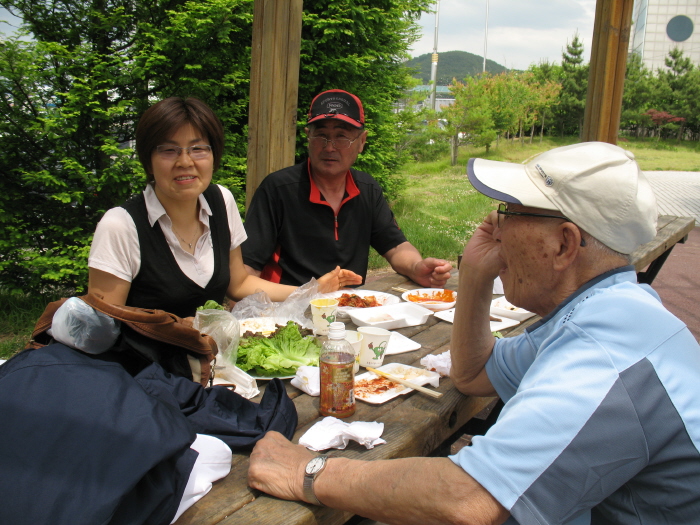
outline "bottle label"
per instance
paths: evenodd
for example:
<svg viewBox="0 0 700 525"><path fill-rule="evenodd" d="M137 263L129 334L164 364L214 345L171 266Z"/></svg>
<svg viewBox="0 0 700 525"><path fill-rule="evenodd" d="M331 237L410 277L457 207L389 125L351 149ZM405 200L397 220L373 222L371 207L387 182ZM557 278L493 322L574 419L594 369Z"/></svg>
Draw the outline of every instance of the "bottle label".
<svg viewBox="0 0 700 525"><path fill-rule="evenodd" d="M320 365L321 379L320 405L319 406L320 412L324 415L331 415L337 417L347 417L353 414L355 410L353 362L345 363L330 363L321 361Z"/></svg>

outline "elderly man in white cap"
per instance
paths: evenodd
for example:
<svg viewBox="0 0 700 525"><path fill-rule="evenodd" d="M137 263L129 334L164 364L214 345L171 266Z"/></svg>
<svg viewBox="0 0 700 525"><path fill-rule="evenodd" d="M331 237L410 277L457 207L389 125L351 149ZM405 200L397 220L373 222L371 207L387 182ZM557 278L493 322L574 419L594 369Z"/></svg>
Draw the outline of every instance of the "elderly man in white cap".
<svg viewBox="0 0 700 525"><path fill-rule="evenodd" d="M583 143L551 150L522 165L473 159L468 164L469 179L480 192L505 202L482 223L464 250L452 342L452 378L463 393L474 395L498 395L506 402L498 420L488 432L450 458L415 458L367 463L339 458L309 461L308 452L273 434L261 440L251 456L250 485L278 496L337 507L388 523L553 524L697 524L700 516L700 368L700 348L684 324L666 310L651 287L638 284L627 254L654 237L657 212L654 195L630 152L606 143ZM495 340L488 327L493 281L500 275L508 301L542 315L542 320L517 337Z"/></svg>

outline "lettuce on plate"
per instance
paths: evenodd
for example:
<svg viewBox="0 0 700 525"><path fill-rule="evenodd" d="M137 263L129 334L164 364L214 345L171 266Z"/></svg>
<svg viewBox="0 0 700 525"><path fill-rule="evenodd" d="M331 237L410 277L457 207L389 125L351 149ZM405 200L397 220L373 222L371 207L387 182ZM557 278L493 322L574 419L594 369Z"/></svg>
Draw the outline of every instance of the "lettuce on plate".
<svg viewBox="0 0 700 525"><path fill-rule="evenodd" d="M251 371L261 376L293 376L299 366L319 366L320 345L313 336L303 336L296 322L289 320L285 326L279 328L269 336L255 335L241 338L239 344L236 365L244 371Z"/></svg>

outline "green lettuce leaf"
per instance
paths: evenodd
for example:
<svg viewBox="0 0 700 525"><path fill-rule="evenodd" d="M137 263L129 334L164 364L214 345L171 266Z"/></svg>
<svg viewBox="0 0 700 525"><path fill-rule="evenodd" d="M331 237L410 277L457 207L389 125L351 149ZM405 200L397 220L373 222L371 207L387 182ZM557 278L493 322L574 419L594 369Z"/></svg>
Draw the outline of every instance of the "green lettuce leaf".
<svg viewBox="0 0 700 525"><path fill-rule="evenodd" d="M313 336L302 336L299 330L299 326L293 321L288 321L286 325L277 329L274 333L267 337L260 335L242 338L239 343L236 365L244 371L253 371L260 376L286 375L294 375L299 366L319 366L320 345Z"/></svg>

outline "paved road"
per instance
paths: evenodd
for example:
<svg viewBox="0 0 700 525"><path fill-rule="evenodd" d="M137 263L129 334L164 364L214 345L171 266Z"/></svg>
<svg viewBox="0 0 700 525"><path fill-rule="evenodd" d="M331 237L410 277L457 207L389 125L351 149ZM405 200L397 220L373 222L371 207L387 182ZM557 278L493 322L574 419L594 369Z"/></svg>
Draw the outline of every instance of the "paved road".
<svg viewBox="0 0 700 525"><path fill-rule="evenodd" d="M664 304L669 310L686 323L696 339L700 341L700 270L700 207L700 172L644 172L655 192L660 214L665 214L694 217L696 221L696 228L690 232L687 243L676 245L652 285L659 294Z"/></svg>

